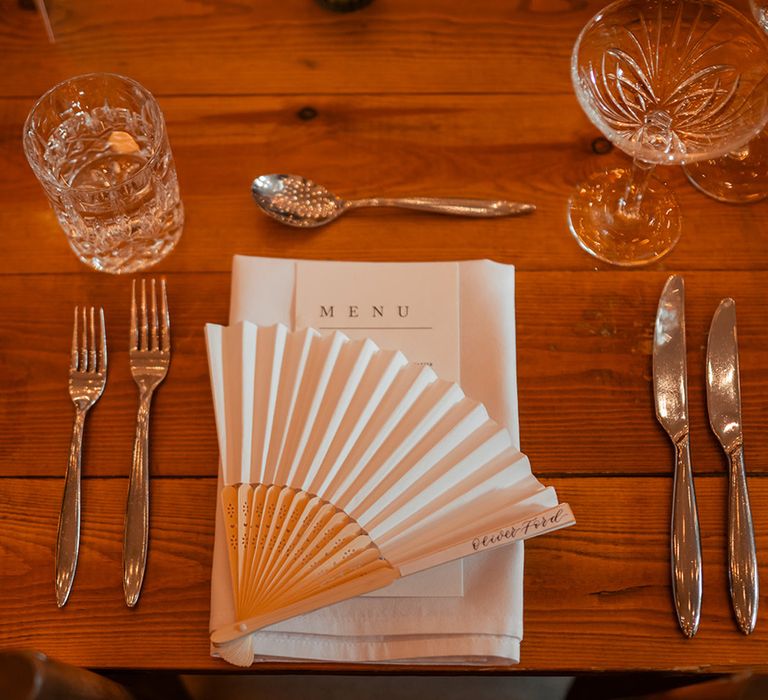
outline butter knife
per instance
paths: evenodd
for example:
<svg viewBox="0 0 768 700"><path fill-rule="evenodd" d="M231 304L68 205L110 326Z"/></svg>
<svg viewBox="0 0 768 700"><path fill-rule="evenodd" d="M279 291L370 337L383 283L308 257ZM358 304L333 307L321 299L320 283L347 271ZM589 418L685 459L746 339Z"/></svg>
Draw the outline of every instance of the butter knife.
<svg viewBox="0 0 768 700"><path fill-rule="evenodd" d="M749 635L755 627L758 609L759 591L758 574L753 526L746 479L743 448L739 368L735 302L728 298L722 300L713 317L708 338L706 370L708 413L711 427L721 444L729 461L728 533L729 581L732 605L740 631Z"/></svg>
<svg viewBox="0 0 768 700"><path fill-rule="evenodd" d="M699 627L702 592L702 562L698 518L690 456L689 427L687 404L687 374L685 328L684 285L682 276L674 275L667 280L659 301L655 325L653 351L653 382L657 418L673 442L676 454L671 523L671 561L673 594L679 624L686 637L694 637Z"/></svg>

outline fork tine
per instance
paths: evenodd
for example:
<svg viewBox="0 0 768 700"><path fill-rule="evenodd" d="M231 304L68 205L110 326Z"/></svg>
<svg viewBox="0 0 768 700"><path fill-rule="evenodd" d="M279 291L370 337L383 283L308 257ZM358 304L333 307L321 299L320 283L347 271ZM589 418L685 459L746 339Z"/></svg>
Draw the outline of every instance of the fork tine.
<svg viewBox="0 0 768 700"><path fill-rule="evenodd" d="M151 350L155 351L159 350L158 337L158 315L156 289L156 281L152 277L151 284Z"/></svg>
<svg viewBox="0 0 768 700"><path fill-rule="evenodd" d="M81 338L82 342L80 348L80 353L81 357L79 371L84 372L88 370L87 340L87 315L86 309L85 305L82 309L81 317L82 321L82 336Z"/></svg>
<svg viewBox="0 0 768 700"><path fill-rule="evenodd" d="M148 329L146 289L146 279L141 279L141 316L140 339L140 344L139 349L145 351L148 349Z"/></svg>
<svg viewBox="0 0 768 700"><path fill-rule="evenodd" d="M167 299L167 291L165 278L161 278L161 305L162 327L162 352L170 352L170 322Z"/></svg>
<svg viewBox="0 0 768 700"><path fill-rule="evenodd" d="M70 370L74 371L78 370L79 363L78 340L78 317L79 307L76 305L74 312L73 337L72 335L71 355Z"/></svg>
<svg viewBox="0 0 768 700"><path fill-rule="evenodd" d="M104 314L103 307L100 307L100 343L98 355L98 371L104 373L107 368L107 353L106 338Z"/></svg>
<svg viewBox="0 0 768 700"><path fill-rule="evenodd" d="M95 309L92 305L90 308L90 334L89 357L89 371L94 372L96 371L96 346L95 323Z"/></svg>
<svg viewBox="0 0 768 700"><path fill-rule="evenodd" d="M136 292L136 280L134 279L132 283L131 321L130 332L130 350L138 350L138 324L137 315Z"/></svg>

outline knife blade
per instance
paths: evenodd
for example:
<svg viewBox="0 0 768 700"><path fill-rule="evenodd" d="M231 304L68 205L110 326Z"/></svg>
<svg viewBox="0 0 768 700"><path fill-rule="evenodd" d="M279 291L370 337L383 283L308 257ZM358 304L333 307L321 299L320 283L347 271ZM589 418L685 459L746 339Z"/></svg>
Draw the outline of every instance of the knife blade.
<svg viewBox="0 0 768 700"><path fill-rule="evenodd" d="M708 413L711 427L721 444L729 461L728 530L729 584L732 604L739 628L745 634L751 634L756 624L759 596L759 586L753 524L746 480L743 446L738 348L736 324L736 309L734 299L727 298L722 300L713 317L708 338L706 368Z"/></svg>
<svg viewBox="0 0 768 700"><path fill-rule="evenodd" d="M671 562L673 595L680 628L687 638L694 637L699 627L702 592L702 563L698 516L691 464L687 399L687 372L685 328L684 282L681 276L673 275L668 278L659 300L654 331L653 358L653 383L657 419L670 437L675 449L675 462L671 525Z"/></svg>

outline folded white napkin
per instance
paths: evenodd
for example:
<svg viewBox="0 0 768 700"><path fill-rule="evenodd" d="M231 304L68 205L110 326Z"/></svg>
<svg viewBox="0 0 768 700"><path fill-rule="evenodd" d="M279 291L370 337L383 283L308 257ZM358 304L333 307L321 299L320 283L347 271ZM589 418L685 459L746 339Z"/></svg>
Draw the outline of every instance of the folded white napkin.
<svg viewBox="0 0 768 700"><path fill-rule="evenodd" d="M358 662L386 661L513 664L519 662L519 646L522 635L523 544L519 543L471 556L464 560L464 597L356 598L273 625L254 634L255 661L280 659ZM487 261L459 262L461 387L467 395L484 403L491 417L508 428L517 446L519 441L516 383L514 300L514 267ZM260 325L293 324L296 265L294 260L236 256L233 264L230 323L248 320ZM212 577L211 630L235 620L223 522L218 513ZM439 263L411 263L415 265L447 265ZM329 262L328 266L358 264Z"/></svg>

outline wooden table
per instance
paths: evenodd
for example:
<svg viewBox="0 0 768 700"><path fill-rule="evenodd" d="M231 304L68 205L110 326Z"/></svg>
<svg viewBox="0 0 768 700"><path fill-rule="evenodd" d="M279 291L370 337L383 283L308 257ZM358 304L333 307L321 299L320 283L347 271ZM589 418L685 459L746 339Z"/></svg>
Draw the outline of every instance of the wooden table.
<svg viewBox="0 0 768 700"><path fill-rule="evenodd" d="M636 272L604 267L580 250L565 226L566 199L579 178L596 169L627 160L621 153L596 154L597 132L576 104L569 77L569 54L579 29L602 3L594 0L474 0L378 0L358 13L335 15L309 0L244 2L54 0L50 5L57 44L48 45L38 16L11 0L1 0L0 16L0 230L3 234L0 285L0 355L3 383L0 406L0 647L32 646L68 662L89 667L231 669L208 654L207 633L217 454L203 338L204 322L226 322L232 254L360 260L435 260L489 258L517 265L517 329L522 446L538 475L575 508L579 526L533 541L527 546L524 642L519 670L539 672L646 669L728 671L750 667L768 671L767 601L755 634L745 639L732 621L727 592L724 459L706 424L703 353L711 314L724 295L737 299L747 457L760 563L768 571L768 329L765 313L768 278L768 205L723 206L694 191L676 167L660 172L676 191L684 214L684 236L664 262ZM130 280L89 271L73 256L21 151L21 125L35 98L62 78L91 71L113 71L133 76L157 95L165 113L187 213L185 231L177 250L156 271L168 276L175 353L168 377L157 396L153 414L151 548L142 600L134 611L123 605L120 564L124 502L132 447L136 392L127 364ZM704 598L701 631L693 641L682 639L673 611L668 570L672 448L654 419L651 390L652 326L659 292L670 271L686 274L692 446L703 538ZM532 218L478 222L391 211L359 212L319 231L289 230L259 214L249 196L249 183L256 174L276 171L304 173L344 194L499 195L538 204ZM71 424L66 382L72 307L84 303L103 304L108 320L110 371L108 389L90 418L85 448L81 555L73 594L65 609L56 609L53 588L53 551Z"/></svg>

